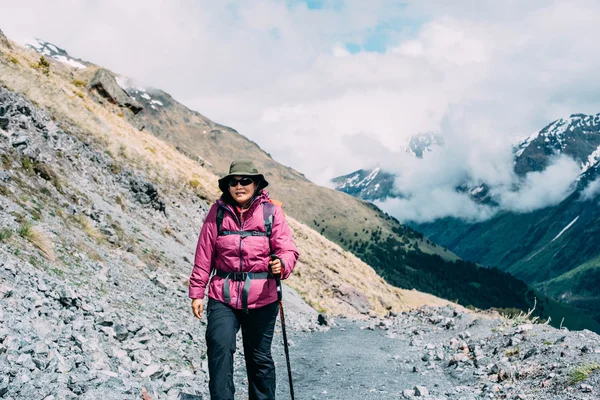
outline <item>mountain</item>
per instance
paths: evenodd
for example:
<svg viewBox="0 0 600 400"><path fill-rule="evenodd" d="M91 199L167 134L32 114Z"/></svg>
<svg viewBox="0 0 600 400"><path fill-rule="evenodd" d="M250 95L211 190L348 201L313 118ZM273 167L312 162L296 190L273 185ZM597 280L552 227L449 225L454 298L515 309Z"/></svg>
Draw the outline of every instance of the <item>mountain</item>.
<svg viewBox="0 0 600 400"><path fill-rule="evenodd" d="M434 146L444 146L444 141L442 137L433 133L421 133L410 137L408 146L406 152L413 155L418 158L423 158L424 153L433 151Z"/></svg>
<svg viewBox="0 0 600 400"><path fill-rule="evenodd" d="M428 223L408 223L412 228L423 233L429 240L447 248L462 258L484 265L490 265L512 274L559 301L578 307L600 321L600 294L594 287L599 282L597 269L600 252L600 241L596 233L600 215L595 198L597 183L595 179L600 158L600 114L593 115L575 114L567 118L554 121L533 134L517 142L514 147L514 162L515 174L522 178L528 173L542 171L550 164L552 157L563 154L572 158L580 165L581 174L573 184L572 194L558 205L527 213L514 213L501 210L493 189L488 184L466 182L456 188L457 192L467 193L473 201L493 207L500 212L491 219L477 224L450 217L444 218ZM362 171L335 180L338 190L372 201L398 196L401 188L394 192L374 192L375 180L362 178L382 174L392 181L394 176L383 171Z"/></svg>
<svg viewBox="0 0 600 400"><path fill-rule="evenodd" d="M451 249L464 258L500 268L531 284L556 299L587 310L600 321L598 302L600 295L597 290L600 250L600 213L598 209L598 176L599 162L582 174L573 193L557 205L522 214L504 212L485 222L469 224L457 219L447 218L427 224L419 224L418 228L432 240Z"/></svg>
<svg viewBox="0 0 600 400"><path fill-rule="evenodd" d="M368 201L372 201L376 200L383 201L388 198L403 198L402 194L394 189L395 174L382 170L378 167L372 170L361 169L349 174L331 179L335 189L355 197ZM406 152L418 158L423 158L424 153L433 151L434 146L443 146L444 142L441 136L430 133L423 133L409 137L409 142L405 149Z"/></svg>
<svg viewBox="0 0 600 400"><path fill-rule="evenodd" d="M568 118L556 120L518 143L515 148L515 172L520 176L533 171L542 171L549 165L550 157L559 154L567 155L579 163L583 173L600 159L600 114L593 115L575 114Z"/></svg>
<svg viewBox="0 0 600 400"><path fill-rule="evenodd" d="M394 193L394 185L395 175L382 171L379 167L371 171L361 169L353 173L335 178L331 182L335 184L335 189L353 196L367 201L378 200L383 200L389 197L397 197Z"/></svg>
<svg viewBox="0 0 600 400"><path fill-rule="evenodd" d="M600 252L600 238L596 227L600 221L597 199L598 157L600 153L600 114L592 115L575 114L568 118L555 121L522 141L515 148L515 172L522 177L525 173L542 171L549 163L551 157L557 154L568 155L578 162L582 172L573 185L573 192L557 205L527 213L502 212L490 220L474 224L452 218L445 218L431 223L411 225L432 240L452 250L463 258L495 266L520 278L557 300L581 309L600 320L600 294L595 288L599 282L597 269Z"/></svg>
<svg viewBox="0 0 600 400"><path fill-rule="evenodd" d="M285 203L285 212L364 261L389 283L401 288L418 290L480 308L496 307L526 310L532 306L535 295L527 285L505 273L460 260L452 253L424 238L422 234L400 223L371 204L336 191L315 185L298 172L276 162L257 145L234 130L214 122L197 112L189 109L161 90L141 87L122 77L93 65L86 68L75 69L64 63L51 61L49 67L29 53L17 49L4 64L2 83L14 91L32 96L29 89L33 84L46 90L34 101L54 113L53 119L66 126L72 125L74 108L80 113L81 124L89 131L98 132L98 143L113 157L133 161L161 181L165 179L172 183L168 190L175 191L184 188L195 191L200 200L210 202L218 196L215 178L225 173L233 158L252 158L271 183L271 195ZM326 284L330 280L346 279L346 275L336 266L326 272L308 273L309 280L299 279L296 288L315 307L323 307L329 297L323 295L323 289L333 297L333 305L338 308L345 298L354 298L353 291L341 290L339 284ZM154 207L168 215L169 202L160 200L151 192L150 200ZM383 309L391 302L375 296L369 306L374 309ZM536 311L542 316L551 315L551 307L541 304ZM369 292L374 289L367 283L355 283L351 286ZM123 132L128 132L127 137L134 145L133 150L121 143ZM175 163L172 151L188 159L185 163ZM585 319L575 316L570 326L580 326ZM326 253L311 258L316 265L326 258ZM312 249L309 254L319 254L318 249ZM119 128L111 129L107 121ZM298 276L305 276L300 268ZM356 306L364 312L365 306Z"/></svg>

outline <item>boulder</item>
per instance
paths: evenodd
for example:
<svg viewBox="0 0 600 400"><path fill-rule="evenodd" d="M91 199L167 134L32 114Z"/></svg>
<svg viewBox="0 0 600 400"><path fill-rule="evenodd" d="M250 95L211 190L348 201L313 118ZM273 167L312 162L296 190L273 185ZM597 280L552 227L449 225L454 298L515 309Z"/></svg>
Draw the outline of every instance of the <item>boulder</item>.
<svg viewBox="0 0 600 400"><path fill-rule="evenodd" d="M341 284L338 288L334 288L335 296L350 305L362 314L367 314L370 310L370 305L368 300L366 296L355 288L347 284Z"/></svg>
<svg viewBox="0 0 600 400"><path fill-rule="evenodd" d="M12 50L12 47L9 41L2 31L1 29L0 32L0 48L6 48L4 49Z"/></svg>
<svg viewBox="0 0 600 400"><path fill-rule="evenodd" d="M90 90L95 90L101 96L107 99L108 101L121 107L128 108L135 114L139 113L143 109L142 105L130 96L119 86L114 77L107 69L99 69L89 83L88 86Z"/></svg>

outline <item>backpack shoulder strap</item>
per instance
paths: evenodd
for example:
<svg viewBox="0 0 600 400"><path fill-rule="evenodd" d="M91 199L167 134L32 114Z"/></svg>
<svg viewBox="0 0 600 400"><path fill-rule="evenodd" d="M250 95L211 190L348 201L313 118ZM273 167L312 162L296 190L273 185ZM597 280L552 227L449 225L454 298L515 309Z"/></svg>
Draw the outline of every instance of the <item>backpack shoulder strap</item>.
<svg viewBox="0 0 600 400"><path fill-rule="evenodd" d="M224 211L223 207L219 206L217 212L216 219L217 235L220 235L221 232L221 228L224 216Z"/></svg>
<svg viewBox="0 0 600 400"><path fill-rule="evenodd" d="M265 232L266 232L268 237L270 238L272 231L273 220L274 212L275 205L271 202L265 202L267 203L263 203L263 213Z"/></svg>

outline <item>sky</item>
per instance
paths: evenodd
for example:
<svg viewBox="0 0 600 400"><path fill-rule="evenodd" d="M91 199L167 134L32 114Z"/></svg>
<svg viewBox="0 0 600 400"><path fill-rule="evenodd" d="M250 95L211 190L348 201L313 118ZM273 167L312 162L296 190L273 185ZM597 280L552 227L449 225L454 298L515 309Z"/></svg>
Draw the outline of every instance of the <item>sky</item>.
<svg viewBox="0 0 600 400"><path fill-rule="evenodd" d="M187 0L107 0L1 1L0 28L15 42L37 37L66 49L73 56L99 64L146 85L165 90L181 102L217 122L232 127L258 144L278 161L299 170L316 183L328 186L331 178L365 168L379 166L399 175L396 185L411 198L380 203L381 207L403 220L426 221L449 215L472 219L485 219L495 211L481 207L453 190L457 181L487 182L501 194L502 208L522 212L557 203L567 194L578 167L569 159L557 157L549 170L527 176L520 191L514 192L511 149L513 138L528 136L556 119L575 113L600 113L600 52L595 51L600 33L600 2L593 0L458 0L454 1L332 0L231 1ZM409 157L403 150L412 135L432 131L444 137L445 149L428 154L421 160Z"/></svg>

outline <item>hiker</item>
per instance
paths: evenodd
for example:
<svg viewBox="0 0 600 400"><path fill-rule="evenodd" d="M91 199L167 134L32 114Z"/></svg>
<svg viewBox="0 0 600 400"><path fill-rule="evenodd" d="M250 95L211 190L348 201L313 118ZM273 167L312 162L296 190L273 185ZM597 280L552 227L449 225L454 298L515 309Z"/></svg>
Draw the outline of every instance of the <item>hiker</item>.
<svg viewBox="0 0 600 400"><path fill-rule="evenodd" d="M241 326L248 381L249 400L275 399L276 376L271 347L276 319L279 309L275 276L286 279L291 273L299 256L281 207L273 203L265 189L269 184L251 161L235 161L230 165L229 174L217 181L223 195L209 210L201 230L196 250L194 266L190 279L189 296L192 300L192 312L198 318L202 318L204 293L211 276L208 293L206 338L210 381L209 386L211 399L233 400L235 389L233 383L233 356L236 349L236 334Z"/></svg>

